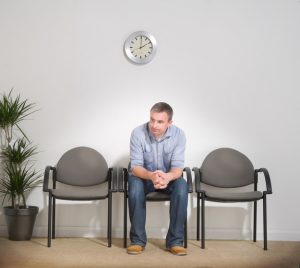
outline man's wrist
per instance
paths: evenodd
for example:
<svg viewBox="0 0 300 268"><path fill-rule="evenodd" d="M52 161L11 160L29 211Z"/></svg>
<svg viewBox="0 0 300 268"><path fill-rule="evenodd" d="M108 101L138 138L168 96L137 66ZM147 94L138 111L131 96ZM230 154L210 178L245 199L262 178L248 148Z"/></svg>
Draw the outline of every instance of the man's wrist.
<svg viewBox="0 0 300 268"><path fill-rule="evenodd" d="M172 173L168 173L167 176L167 178L169 182L173 180L173 174Z"/></svg>

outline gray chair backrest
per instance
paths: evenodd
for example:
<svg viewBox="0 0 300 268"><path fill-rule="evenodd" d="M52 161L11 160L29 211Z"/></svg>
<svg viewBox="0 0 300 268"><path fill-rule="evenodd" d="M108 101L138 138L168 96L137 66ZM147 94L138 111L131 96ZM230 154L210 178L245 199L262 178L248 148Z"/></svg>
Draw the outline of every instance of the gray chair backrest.
<svg viewBox="0 0 300 268"><path fill-rule="evenodd" d="M107 180L108 168L107 162L101 154L95 150L91 148L87 147L78 147L71 149L63 154L63 155L58 162L57 167L57 181L67 184L77 186L90 186L102 183Z"/></svg>
<svg viewBox="0 0 300 268"><path fill-rule="evenodd" d="M229 148L220 148L213 151L206 156L200 169L201 171L201 180L203 183L218 187L227 188L242 187L254 183L254 168L250 160L243 154L236 150Z"/></svg>

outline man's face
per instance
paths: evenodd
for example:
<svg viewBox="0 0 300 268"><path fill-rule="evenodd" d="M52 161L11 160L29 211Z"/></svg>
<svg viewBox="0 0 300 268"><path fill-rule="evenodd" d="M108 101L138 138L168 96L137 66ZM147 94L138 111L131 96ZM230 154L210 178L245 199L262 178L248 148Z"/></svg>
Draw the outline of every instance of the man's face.
<svg viewBox="0 0 300 268"><path fill-rule="evenodd" d="M149 127L152 134L156 139L160 138L163 136L167 129L172 123L172 122L169 118L168 114L165 112L157 113L159 112L150 112L150 120Z"/></svg>

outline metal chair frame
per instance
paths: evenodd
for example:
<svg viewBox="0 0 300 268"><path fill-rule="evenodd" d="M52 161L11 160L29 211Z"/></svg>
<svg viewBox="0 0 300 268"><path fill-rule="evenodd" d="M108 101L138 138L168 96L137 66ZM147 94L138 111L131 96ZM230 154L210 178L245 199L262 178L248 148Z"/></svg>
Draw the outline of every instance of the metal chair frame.
<svg viewBox="0 0 300 268"><path fill-rule="evenodd" d="M222 202L234 202L234 201L222 200L224 201L216 200L212 199L206 196L206 191L201 188L202 177L201 168L194 167L193 169L195 177L195 191L197 195L197 240L200 241L200 216L201 218L201 248L204 249L205 247L205 201ZM270 176L268 171L266 168L254 169L254 191L257 191L258 179L258 173L263 173L265 180L266 186L266 190L262 192L262 196L260 199L263 199L263 226L264 246L264 250L267 250L267 194L272 194L272 189ZM257 202L259 199L256 200L252 200L254 203L254 207L253 211L254 215L253 220L253 241L256 242L257 234ZM248 200L242 201L235 201L237 202L252 202ZM200 204L200 199L201 201L201 207Z"/></svg>
<svg viewBox="0 0 300 268"><path fill-rule="evenodd" d="M51 238L55 240L56 234L55 230L56 210L56 199L76 201L86 201L101 200L108 199L108 227L107 231L108 247L111 247L112 235L112 193L117 191L117 168L109 168L107 175L107 182L103 182L108 184L108 190L107 194L101 197L97 198L58 198L53 194L52 190L56 189L57 177L57 168L53 166L47 166L44 173L43 192L48 192L48 229L47 246L51 248ZM52 188L49 188L49 182L51 176L52 182Z"/></svg>

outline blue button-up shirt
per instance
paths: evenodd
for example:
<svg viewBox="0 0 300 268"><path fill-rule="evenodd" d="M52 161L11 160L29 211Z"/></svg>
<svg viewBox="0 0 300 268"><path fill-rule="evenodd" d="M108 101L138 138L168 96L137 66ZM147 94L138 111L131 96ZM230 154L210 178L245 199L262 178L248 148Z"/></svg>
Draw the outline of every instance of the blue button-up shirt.
<svg viewBox="0 0 300 268"><path fill-rule="evenodd" d="M158 141L155 138L151 133L148 126L149 123L146 123L137 127L133 130L131 134L130 145L130 152L131 168L137 166L141 166L150 171L160 170L164 172L169 172L171 168L184 168L184 156L186 140L184 132L179 128L173 125L170 125L167 130L163 137Z"/></svg>

